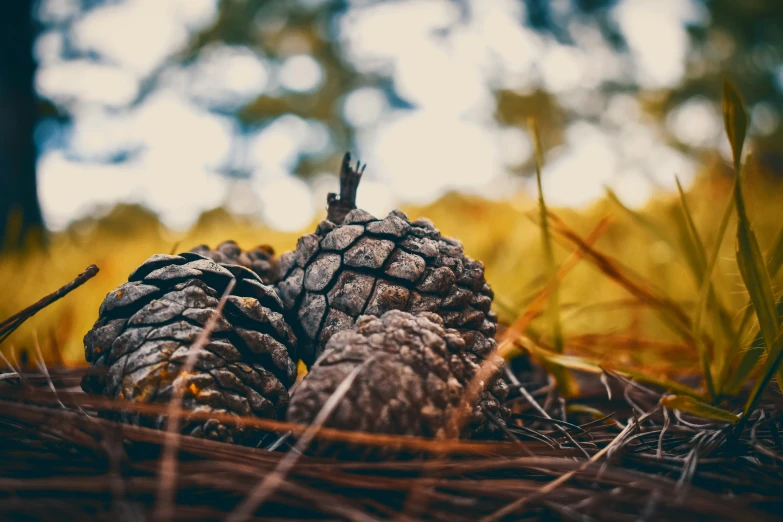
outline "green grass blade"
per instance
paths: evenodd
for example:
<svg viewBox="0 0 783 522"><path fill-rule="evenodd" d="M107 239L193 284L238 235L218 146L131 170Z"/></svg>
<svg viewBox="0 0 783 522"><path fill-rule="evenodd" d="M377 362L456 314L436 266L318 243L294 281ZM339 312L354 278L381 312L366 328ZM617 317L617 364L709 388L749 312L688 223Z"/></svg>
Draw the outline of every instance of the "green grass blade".
<svg viewBox="0 0 783 522"><path fill-rule="evenodd" d="M606 419L607 417L606 413L601 410L582 404L575 403L571 402L566 405L566 412L569 414L586 414L590 415L597 420L602 419ZM611 422L611 418L606 421L607 422Z"/></svg>
<svg viewBox="0 0 783 522"><path fill-rule="evenodd" d="M726 233L730 218L733 212L733 201L729 201L721 219L713 248L708 259L692 220L679 179L677 183L684 212L692 230L694 243L699 243L705 259L705 266L698 296L695 318L693 324L693 335L698 351L706 386L711 397L715 398L720 388L720 382L715 385L712 373L712 367L707 348L704 344L702 334L704 319L710 302L717 301L712 284L712 274L720 253L720 248ZM698 246L693 248L698 251Z"/></svg>
<svg viewBox="0 0 783 522"><path fill-rule="evenodd" d="M713 378L712 369L712 362L708 348L702 338L702 330L703 320L710 301L710 295L714 295L711 283L711 275L714 264L709 266L710 270L707 273L707 260L703 245L694 224L685 199L685 195L678 178L675 177L680 198L682 212L688 231L683 247L692 259L700 272L697 276L700 286L704 290L704 294L700 290L696 310L696 315L693 322L693 336L698 355L703 377L710 398L716 398L716 389Z"/></svg>
<svg viewBox="0 0 783 522"><path fill-rule="evenodd" d="M749 124L749 116L739 93L733 85L726 79L723 84L723 90L722 105L724 120L724 125L726 132L732 151L734 161L735 171L739 176L742 152Z"/></svg>
<svg viewBox="0 0 783 522"><path fill-rule="evenodd" d="M755 341L750 348L740 354L739 349L747 327L750 323L754 311L751 302L744 309L740 323L733 337L729 353L735 355L735 359L739 359L738 363L723 365L719 382L726 382L725 373L731 368L736 368L731 374L725 387L721 392L730 395L734 395L739 392L764 351L764 343L759 334L754 336ZM766 254L766 264L768 272L771 278L775 278L783 265L783 226L779 232L772 247ZM777 304L778 318L783 317L783 298Z"/></svg>
<svg viewBox="0 0 783 522"><path fill-rule="evenodd" d="M735 189L735 200L738 214L737 237L737 259L738 265L758 318L761 332L767 346L771 346L779 328L772 285L757 239L746 214L739 177Z"/></svg>
<svg viewBox="0 0 783 522"><path fill-rule="evenodd" d="M776 336L771 345L768 345L770 353L775 353L774 357L769 357L766 361L762 377L757 380L751 393L746 403L741 421L738 427L738 433L741 434L750 415L754 410L763 395L765 389L773 377L780 369L783 358L783 329Z"/></svg>
<svg viewBox="0 0 783 522"><path fill-rule="evenodd" d="M726 338L733 338L732 318L719 301L707 273L712 274L715 262L708 264L706 250L696 227L682 187L678 179L676 178L680 199L680 219L675 220L680 229L680 241L675 241L668 229L657 224L645 216L626 207L610 189L606 190L608 198L612 201L638 225L676 250L681 252L700 290L704 290L704 296L697 304L697 319L693 325L693 333L698 352L706 387L711 397L716 397L716 392L708 346L705 342L703 328L703 317L710 305L717 310L719 324ZM718 247L722 242L730 214L722 222L718 236ZM710 282L704 287L705 280ZM702 304L706 306L702 312ZM712 259L718 259L716 254Z"/></svg>
<svg viewBox="0 0 783 522"><path fill-rule="evenodd" d="M741 184L741 178L738 174L735 186L735 200L738 215L737 236L737 260L740 272L752 302L759 324L760 333L767 348L766 352L771 362L777 359L777 353L774 349L773 343L779 329L779 322L771 280L756 237L749 220L747 216Z"/></svg>
<svg viewBox="0 0 783 522"><path fill-rule="evenodd" d="M677 243L675 247L678 257L683 259L693 278L697 290L701 286L704 276L705 263L701 260L693 244L693 237L686 222L686 218L682 216L682 211L675 215L674 223L677 229Z"/></svg>
<svg viewBox="0 0 783 522"><path fill-rule="evenodd" d="M548 213L542 187L543 149L535 119L529 117L528 122L530 132L532 136L534 145L540 221L542 247L544 252L548 279L555 280L558 270L555 261L549 224ZM551 326L552 344L556 352L562 353L564 348L564 340L562 331L559 298L559 287L555 286L550 293L548 301L548 315ZM577 389L572 377L567 371L559 367L548 368L553 374L561 390L568 397Z"/></svg>
<svg viewBox="0 0 783 522"><path fill-rule="evenodd" d="M759 334L745 351L743 351L739 358L739 362L733 372L731 378L726 386L726 394L731 395L736 395L751 377L759 362L762 358L765 352L765 344L763 338Z"/></svg>
<svg viewBox="0 0 783 522"><path fill-rule="evenodd" d="M632 369L621 367L608 366L597 361L584 357L554 353L538 346L534 346L531 341L530 345L526 345L536 358L550 365L560 366L573 370L597 374L609 371L644 384L652 385L679 395L688 396L703 402L706 398L696 390L677 382L664 378L653 377Z"/></svg>
<svg viewBox="0 0 783 522"><path fill-rule="evenodd" d="M771 280L756 237L748 217L742 189L741 157L749 121L749 117L739 94L729 81L724 81L723 103L724 123L732 150L736 175L734 190L734 197L738 215L737 232L737 261L743 280L748 291L758 319L760 331L767 348L767 365L773 364L778 358L775 342L779 329L779 323Z"/></svg>
<svg viewBox="0 0 783 522"><path fill-rule="evenodd" d="M618 197L615 192L608 188L605 189L608 199L611 201L619 208L638 226L652 235L665 243L674 251L683 251L688 266L697 284L700 284L703 272L703 266L699 265L698 261L684 245L674 239L669 229L661 224L657 223L641 213L628 208Z"/></svg>
<svg viewBox="0 0 783 522"><path fill-rule="evenodd" d="M724 122L727 135L732 149L736 176L734 188L734 197L738 215L737 232L737 259L739 268L757 315L765 344L770 348L779 328L773 291L770 277L756 237L747 214L744 195L742 189L741 156L749 120L746 110L739 94L727 79L724 83L723 102Z"/></svg>
<svg viewBox="0 0 783 522"><path fill-rule="evenodd" d="M739 354L737 358L740 361L732 366L733 370L725 388L725 395L737 395L748 379L752 377L758 363L764 354L766 345L760 331L756 333L748 349ZM748 322L753 314L753 308L749 305L746 309L742 319L743 323ZM777 313L778 317L783 317L783 299L780 299L777 304ZM738 349L741 340L738 335L732 346ZM742 327L740 331L744 331L744 324Z"/></svg>
<svg viewBox="0 0 783 522"><path fill-rule="evenodd" d="M726 410L711 405L707 403L688 396L676 395L669 395L661 398L661 404L666 407L695 415L701 418L721 422L736 424L740 421L740 417Z"/></svg>
<svg viewBox="0 0 783 522"><path fill-rule="evenodd" d="M679 247L673 240L666 227L656 223L644 215L627 207L619 198L614 191L607 187L605 190L608 198L627 215L639 226L667 244L675 250Z"/></svg>
<svg viewBox="0 0 783 522"><path fill-rule="evenodd" d="M707 258L705 249L699 233L695 226L690 208L688 206L685 194L680 182L679 178L675 176L676 183L680 199L681 210L687 227L689 241L685 242L684 248L691 252L691 256L695 259L697 264L701 271L700 282L703 280L703 272L707 265Z"/></svg>
<svg viewBox="0 0 783 522"><path fill-rule="evenodd" d="M544 252L548 279L553 279L557 272L548 220L548 214L542 187L543 152L540 137L535 120L531 117L528 121L530 131L533 138L535 152L536 174L538 193L538 202L540 214L542 247ZM563 351L564 343L560 318L559 301L559 289L555 288L549 295L549 317L551 324L553 345L558 354Z"/></svg>
<svg viewBox="0 0 783 522"><path fill-rule="evenodd" d="M599 270L616 283L624 288L641 302L646 303L658 316L666 326L692 344L692 322L689 316L678 303L671 299L658 289L648 280L644 279L617 259L597 251L590 245L585 243L581 237L568 227L555 215L550 213L550 223L555 234L555 239L568 246L576 245L585 253L585 257Z"/></svg>
<svg viewBox="0 0 783 522"><path fill-rule="evenodd" d="M783 228L782 226L777 235L772 248L767 255L767 267L770 277L772 278L776 277L783 263Z"/></svg>

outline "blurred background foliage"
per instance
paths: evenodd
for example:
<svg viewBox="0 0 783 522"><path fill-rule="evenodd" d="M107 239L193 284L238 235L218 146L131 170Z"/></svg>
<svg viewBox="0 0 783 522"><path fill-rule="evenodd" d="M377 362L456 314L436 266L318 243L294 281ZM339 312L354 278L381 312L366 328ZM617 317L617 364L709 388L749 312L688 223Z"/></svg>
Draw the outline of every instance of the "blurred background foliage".
<svg viewBox="0 0 783 522"><path fill-rule="evenodd" d="M452 189L498 199L515 192L532 192L532 146L525 129L527 116L537 117L550 164L544 186L553 204L583 207L602 197L604 185L612 188L625 203L638 208L658 191L673 190L675 172L688 187L701 164L723 169L731 154L721 131L719 100L721 78L728 76L736 82L752 112L751 135L756 156L772 173L783 170L779 145L783 131L783 7L776 1L642 0L290 0L21 0L4 10L6 53L0 65L7 73L3 121L14 127L3 134L0 215L4 221L14 206L26 229L42 223L54 230L120 202L141 203L156 212L167 225L184 230L204 211L220 206L278 228L294 231L309 222L321 204L343 150L351 150L371 166L362 204L380 214L403 202L428 203Z"/></svg>
<svg viewBox="0 0 783 522"><path fill-rule="evenodd" d="M538 229L529 216L535 202L532 144L526 130L528 116L537 118L546 152L544 192L557 214L584 236L608 213L613 220L596 245L688 309L697 291L675 246L682 223L673 175L683 179L702 239L709 245L731 186L730 151L721 129L720 92L723 76L733 78L751 110L749 200L762 247L769 247L779 227L780 176L783 172L783 3L771 0L354 0L17 0L3 7L0 65L0 231L5 252L0 258L1 317L6 317L70 279L90 263L101 266L101 275L73 296L43 312L14 335L3 351L30 352L34 333L49 359L81 363L81 340L105 294L153 252L174 252L233 238L246 248L265 242L283 252L323 214L325 192L335 189L339 157L348 149L370 164L358 203L379 214L399 205L416 217L424 215L464 243L469 254L485 262L501 319L510 320L545 283ZM568 351L584 352L669 374L695 368L697 355L611 280L600 278L593 267L581 262L563 283L563 318ZM719 263L719 291L733 312L746 305L729 239ZM664 242L619 205L636 209L672 237ZM562 263L570 249L559 247L557 257ZM620 202L604 197L607 186Z"/></svg>

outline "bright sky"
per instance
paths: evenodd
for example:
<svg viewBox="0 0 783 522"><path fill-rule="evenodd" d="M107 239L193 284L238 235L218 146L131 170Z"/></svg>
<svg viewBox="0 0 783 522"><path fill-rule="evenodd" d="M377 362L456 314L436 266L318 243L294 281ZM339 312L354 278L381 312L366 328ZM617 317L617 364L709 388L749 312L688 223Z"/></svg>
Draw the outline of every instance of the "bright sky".
<svg viewBox="0 0 783 522"><path fill-rule="evenodd" d="M203 108L232 109L276 88L307 92L319 88L324 76L319 64L307 55L296 55L275 66L245 47L216 46L207 50L192 66L167 68L161 89L132 111L122 107L136 95L145 77L164 65L165 57L185 44L190 31L210 23L216 15L217 0L128 0L93 10L72 29L75 46L101 56L102 61L62 60L63 36L54 32L41 35L35 51L41 65L35 82L40 93L71 107L75 124L60 146L44 149L39 161L39 190L46 221L55 230L102 205L138 201L157 211L168 225L179 229L191 225L201 212L230 201L233 211L254 215L281 229L298 229L310 222L335 180L321 175L307 184L292 173L299 153L326 150L330 136L322 124L284 115L254 135L240 138L232 119ZM501 127L494 119L492 89L500 86L524 92L543 85L566 107L582 107L603 81L631 76L648 88L675 86L682 79L687 42L684 24L705 16L691 0L621 0L613 9L612 16L629 42L631 56L617 56L590 25L573 27L577 46L563 46L522 26L521 2L514 0L472 0L472 18L446 33L440 32L460 15L448 0L410 0L350 8L339 24L347 54L360 71L392 70L395 88L414 110L390 110L382 94L368 87L348 94L342 110L357 132L357 157L369 165L358 203L373 212L384 213L401 202L428 203L451 189L503 198L517 190L534 192L534 186L510 175L508 170L530 158L531 139L519 129ZM600 126L576 120L565 130L566 142L548 155L543 189L551 204L579 207L592 203L610 186L629 206L642 206L657 188L672 189L675 173L687 185L694 175L695 163L665 143L658 129L647 120L633 97L616 94L601 115ZM720 117L706 100L694 99L675 111L665 123L682 141L699 147L720 144ZM67 18L79 7L76 0L43 0L40 15L45 21ZM236 183L217 171L235 163L253 171L250 179ZM102 161L129 147L139 152L123 164Z"/></svg>

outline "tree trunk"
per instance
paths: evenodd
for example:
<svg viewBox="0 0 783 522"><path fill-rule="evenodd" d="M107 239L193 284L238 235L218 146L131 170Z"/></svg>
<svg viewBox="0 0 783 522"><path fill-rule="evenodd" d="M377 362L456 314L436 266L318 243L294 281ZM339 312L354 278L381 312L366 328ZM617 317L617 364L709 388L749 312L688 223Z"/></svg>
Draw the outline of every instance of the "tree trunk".
<svg viewBox="0 0 783 522"><path fill-rule="evenodd" d="M20 247L30 240L41 241L43 225L36 187L36 150L33 135L36 118L36 98L33 81L35 68L32 52L35 30L32 11L33 0L15 0L4 3L0 11L0 249L14 249Z"/></svg>

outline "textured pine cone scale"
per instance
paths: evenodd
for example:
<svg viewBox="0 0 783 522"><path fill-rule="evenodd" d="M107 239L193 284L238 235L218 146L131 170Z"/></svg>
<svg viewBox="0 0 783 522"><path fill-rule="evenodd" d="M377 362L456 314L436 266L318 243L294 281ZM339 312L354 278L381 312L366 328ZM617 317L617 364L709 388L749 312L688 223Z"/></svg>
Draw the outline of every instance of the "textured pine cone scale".
<svg viewBox="0 0 783 522"><path fill-rule="evenodd" d="M465 336L470 349L482 357L489 353L496 327L496 318L490 310L493 293L484 280L483 264L465 257L460 242L442 236L429 220L419 219L411 223L405 214L395 210L381 221L363 210L355 209L346 214L343 224L337 225L327 220L321 222L316 233L300 237L296 250L281 257L281 280L277 287L286 309L295 311L288 317L298 330L301 357L308 365L313 363L333 334L351 327L360 315L380 315L389 310L422 311L439 313L447 327L456 328Z"/></svg>
<svg viewBox="0 0 783 522"><path fill-rule="evenodd" d="M195 253L184 253L176 256L154 255L131 274L128 281L107 295L99 311L99 319L85 337L85 357L93 365L81 383L85 391L140 402L169 402L175 385L188 388L182 406L197 412L217 412L273 418L283 417L289 398L287 389L296 379L296 338L282 316L282 302L272 288L264 284L255 272L237 265L220 265ZM227 427L214 420L185 424L185 433L247 444L257 434L242 427ZM194 343L217 308L219 299L232 279L237 280L208 342L198 351L194 370L185 377L179 372ZM123 420L160 427L164 420L161 416L151 419L122 414Z"/></svg>
<svg viewBox="0 0 783 522"><path fill-rule="evenodd" d="M190 252L199 254L220 264L239 265L249 269L257 274L263 283L274 284L279 280L279 268L274 249L267 245L260 245L251 250L243 250L233 239L220 243L214 250L206 245L200 245L194 248Z"/></svg>
<svg viewBox="0 0 783 522"><path fill-rule="evenodd" d="M377 433L438 437L502 437L502 428L509 413L503 402L508 394L508 388L499 374L503 359L483 360L467 349L464 337L456 330L443 327L443 320L436 314L425 312L414 314L394 310L379 317L361 316L352 329L340 332L331 337L325 351L295 390L288 413L288 421L306 424L312 422L348 375L359 365L363 365L351 386L327 420L327 426ZM462 401L482 365L492 365L491 378L476 383L479 392L464 413Z"/></svg>

